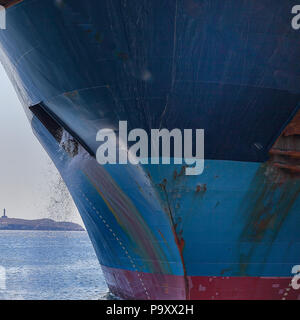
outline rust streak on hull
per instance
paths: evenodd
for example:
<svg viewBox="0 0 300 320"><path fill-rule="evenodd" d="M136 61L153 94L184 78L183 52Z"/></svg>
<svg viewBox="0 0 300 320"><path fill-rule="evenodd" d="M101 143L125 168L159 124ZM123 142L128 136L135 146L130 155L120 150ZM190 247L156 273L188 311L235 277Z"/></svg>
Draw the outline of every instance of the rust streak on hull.
<svg viewBox="0 0 300 320"><path fill-rule="evenodd" d="M269 152L270 156L270 164L282 171L282 173L286 175L286 178L298 178L300 173L300 110L292 120L287 126L277 140L272 148Z"/></svg>

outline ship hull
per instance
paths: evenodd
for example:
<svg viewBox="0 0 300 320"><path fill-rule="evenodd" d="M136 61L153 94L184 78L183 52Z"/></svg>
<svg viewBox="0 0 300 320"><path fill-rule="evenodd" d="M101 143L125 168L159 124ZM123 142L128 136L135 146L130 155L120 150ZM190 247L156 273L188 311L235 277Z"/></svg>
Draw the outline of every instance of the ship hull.
<svg viewBox="0 0 300 320"><path fill-rule="evenodd" d="M19 95L34 132L60 172L82 217L110 289L114 294L127 299L299 299L300 292L291 287L293 266L299 265L300 239L300 177L299 157L300 149L300 95L299 34L291 28L291 10L294 1L277 2L266 0L250 1L147 0L81 1L23 0L7 8L7 29L0 32L1 60ZM99 165L95 157L99 143L95 138L98 130L108 128L117 132L119 121L128 121L128 129L141 128L148 133L154 128L205 129L205 164L203 175L187 176L184 165L159 165L149 164L131 165L111 164Z"/></svg>
<svg viewBox="0 0 300 320"><path fill-rule="evenodd" d="M150 166L142 170L133 166L126 169L122 166L118 168L109 165L104 169L98 166L95 159L82 149L80 158L70 156L54 138L38 119L34 118L32 123L34 131L61 173L81 214L97 254L110 291L120 297L127 299L202 299L206 300L249 299L278 300L299 299L299 291L292 289L292 269L297 263L299 248L298 234L296 230L299 223L298 207L300 185L293 180L282 181L281 172L274 169L271 164L220 161L207 163L205 172L200 179L196 177L197 184L193 185L191 178L178 173L175 178L174 171L179 172L180 168L161 167L157 176L157 169ZM166 186L161 180L161 170L164 170L164 176L167 181ZM179 216L183 206L186 210L184 216ZM174 216L175 222L168 213L169 207ZM114 177L118 177L118 186L115 185ZM224 220L224 206L228 209ZM268 208L272 203L273 213ZM205 186L199 190L198 185ZM122 171L122 179L118 176ZM138 216L143 217L139 222ZM223 183L230 180L230 184Z"/></svg>
<svg viewBox="0 0 300 320"><path fill-rule="evenodd" d="M299 293L291 288L291 279L288 277L251 277L199 276L188 276L189 289L186 295L185 279L183 276L167 275L143 274L126 270L108 268L102 265L102 269L104 273L111 292L117 296L127 299L134 299L143 300L148 299L148 295L151 299L162 300L262 300L299 300ZM141 277L147 291L143 290L140 284Z"/></svg>

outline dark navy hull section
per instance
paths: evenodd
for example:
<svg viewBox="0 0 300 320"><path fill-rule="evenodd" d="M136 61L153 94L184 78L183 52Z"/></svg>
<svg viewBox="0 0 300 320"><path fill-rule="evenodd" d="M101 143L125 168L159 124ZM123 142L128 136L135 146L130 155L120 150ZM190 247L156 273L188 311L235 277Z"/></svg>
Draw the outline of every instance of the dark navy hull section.
<svg viewBox="0 0 300 320"><path fill-rule="evenodd" d="M8 29L0 34L3 51L9 58L13 74L17 72L19 89L29 103L33 105L42 101L95 151L98 145L95 140L96 132L103 127L118 128L118 120L128 120L129 128L200 128L206 130L205 159L248 161L265 161L268 157L268 152L284 127L291 119L299 107L300 82L299 49L299 35L291 26L293 1L214 1L181 0L143 1L63 1L57 6L52 0L36 1L25 1L8 9L7 23Z"/></svg>
<svg viewBox="0 0 300 320"><path fill-rule="evenodd" d="M82 216L111 290L124 298L163 299L173 298L196 299L297 299L299 292L290 288L292 266L299 264L300 236L299 194L300 124L298 117L300 90L299 33L291 28L293 1L256 0L242 1L231 0L219 1L177 0L49 1L25 0L7 9L7 30L0 31L1 55L2 61L20 96L35 133L59 169ZM148 132L153 128L205 129L205 170L201 176L185 176L183 167L172 165L112 165L100 166L93 156L97 150L96 133L101 128L117 129L119 120L127 120L130 128L143 128Z"/></svg>

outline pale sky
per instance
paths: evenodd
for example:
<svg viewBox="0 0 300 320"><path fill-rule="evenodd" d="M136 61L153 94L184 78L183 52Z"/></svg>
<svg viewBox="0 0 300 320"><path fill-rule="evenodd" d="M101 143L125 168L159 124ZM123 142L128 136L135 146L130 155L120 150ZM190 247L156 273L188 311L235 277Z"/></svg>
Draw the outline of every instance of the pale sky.
<svg viewBox="0 0 300 320"><path fill-rule="evenodd" d="M49 157L32 132L31 128L21 104L1 64L0 65L0 216L2 216L3 208L6 208L8 217L31 219L44 218L50 218L62 221L70 221L82 224L82 221L77 210L57 172Z"/></svg>

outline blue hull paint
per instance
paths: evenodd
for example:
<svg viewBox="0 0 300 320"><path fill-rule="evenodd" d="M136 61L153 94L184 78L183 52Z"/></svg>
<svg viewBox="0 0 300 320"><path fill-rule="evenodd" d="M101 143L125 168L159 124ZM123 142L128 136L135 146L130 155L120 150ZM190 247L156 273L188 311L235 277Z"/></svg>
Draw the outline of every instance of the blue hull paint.
<svg viewBox="0 0 300 320"><path fill-rule="evenodd" d="M121 223L112 213L108 204L95 188L87 176L88 171L82 161L78 161L69 157L45 128L36 118L33 117L32 126L40 141L52 159L62 175L71 193L82 216L93 243L101 264L105 266L119 268L133 271L138 269L144 272L153 272L151 261L151 257L147 256L147 252L140 252L139 243L132 241L133 234L128 234L128 230L123 228ZM135 206L144 222L145 227L150 229L153 234L153 238L162 254L159 257L162 271L168 274L183 275L182 265L171 229L169 220L167 216L156 203L153 203L154 197L148 197L148 193L151 192L150 187L143 187L143 193L137 196L136 184L140 183L136 177L136 168L128 169L123 166L118 168L123 171L122 178L118 184L120 188L129 199L134 202ZM130 260L123 250L123 245L136 265L135 269ZM97 163L86 152L83 156L91 159L92 163ZM114 237L110 229L115 233L122 244ZM145 233L141 235L148 241L147 236L146 229ZM158 231L158 230L164 235L165 242ZM132 179L134 173L136 179ZM89 166L90 162L86 164Z"/></svg>
<svg viewBox="0 0 300 320"><path fill-rule="evenodd" d="M2 49L9 59L5 63L27 105L33 105L42 101L95 151L98 146L95 136L100 127L118 127L118 120L127 120L130 128L140 127L148 130L159 127L172 128L200 128L206 131L205 155L207 159L250 161L267 161L269 150L281 131L299 108L300 84L300 67L297 62L300 54L298 43L299 34L291 28L291 9L294 4L293 0L283 1L270 0L237 2L233 0L221 1L174 0L150 1L133 0L129 2L88 0L84 3L78 0L64 1L58 6L53 0L31 1L26 0L7 10L7 30L0 34Z"/></svg>
<svg viewBox="0 0 300 320"><path fill-rule="evenodd" d="M134 205L145 224L150 230L161 251L160 262L162 270L165 274L183 275L183 267L172 232L171 222L168 218L168 210L171 210L176 227L176 231L184 240L183 258L187 276L242 276L289 277L293 266L298 264L300 248L300 236L298 229L300 222L299 210L300 200L300 182L288 182L272 194L270 199L264 198L265 211L261 212L256 220L251 220L253 212L261 210L257 202L266 188L270 190L274 187L265 175L265 164L227 161L206 161L205 171L200 177L178 176L174 181L174 170L180 171L181 166L163 165L155 166L151 165L138 168L131 166L106 166L106 171L111 178ZM110 228L117 234L135 262L138 270L145 272L154 272L146 254L138 251L138 238L136 238L137 243L132 242L125 230L121 228L110 209L109 201L105 202L86 175L86 169L67 155L35 117L32 126L43 145L59 169L82 215L102 265L109 267L134 271L132 264L118 243L111 234ZM259 230L256 225L273 214L274 222L264 229ZM162 177L167 180L166 190L161 189ZM97 208L103 218L102 220L93 207ZM268 201L271 201L273 208L268 208ZM103 219L108 222L109 228L103 223ZM202 186L203 190L197 191L197 186ZM138 170L146 173L139 176ZM86 152L85 157L91 157ZM147 237L146 233L142 236Z"/></svg>
<svg viewBox="0 0 300 320"><path fill-rule="evenodd" d="M54 1L25 0L7 10L7 30L0 32L1 54L2 61L23 102L34 131L61 173L83 218L101 264L108 268L153 274L189 276L268 277L290 277L292 266L299 264L300 240L299 226L300 176L280 171L269 160L271 148L298 111L300 94L299 35L290 25L292 1L205 1L189 0L65 1L56 6ZM72 155L65 151L60 140L52 136L47 123L43 123L27 108L41 102L53 113L95 153L97 148L96 133L100 128L118 128L118 120L127 120L130 128L198 128L205 128L205 170L201 176L184 176L182 167L173 165L116 166L101 166L84 150ZM300 150L300 142L294 142L296 151Z"/></svg>

